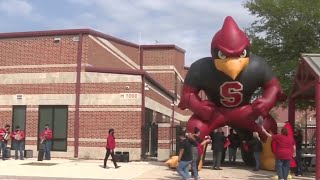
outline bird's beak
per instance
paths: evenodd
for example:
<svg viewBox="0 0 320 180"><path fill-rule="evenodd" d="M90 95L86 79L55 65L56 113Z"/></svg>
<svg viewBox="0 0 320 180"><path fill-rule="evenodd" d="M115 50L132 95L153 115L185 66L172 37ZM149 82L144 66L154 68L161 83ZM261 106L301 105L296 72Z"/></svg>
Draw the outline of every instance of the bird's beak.
<svg viewBox="0 0 320 180"><path fill-rule="evenodd" d="M246 58L234 58L218 59L214 59L214 61L215 65L218 70L223 72L233 79L234 81L236 78L243 69L247 66L249 62L249 58L248 57Z"/></svg>

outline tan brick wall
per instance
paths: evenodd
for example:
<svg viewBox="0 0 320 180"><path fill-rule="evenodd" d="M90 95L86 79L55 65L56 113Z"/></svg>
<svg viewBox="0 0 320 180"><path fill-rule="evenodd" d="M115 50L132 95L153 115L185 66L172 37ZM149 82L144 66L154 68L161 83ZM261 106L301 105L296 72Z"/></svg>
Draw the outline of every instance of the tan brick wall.
<svg viewBox="0 0 320 180"><path fill-rule="evenodd" d="M43 68L22 68L4 69L0 69L0 74L4 74L21 73L39 73L56 72L74 72L76 71L76 67L47 67Z"/></svg>
<svg viewBox="0 0 320 180"><path fill-rule="evenodd" d="M101 94L118 93L141 93L141 83L132 83L126 82L124 83L82 83L81 86L81 94L96 94L103 93ZM126 89L126 86L129 86L129 89Z"/></svg>

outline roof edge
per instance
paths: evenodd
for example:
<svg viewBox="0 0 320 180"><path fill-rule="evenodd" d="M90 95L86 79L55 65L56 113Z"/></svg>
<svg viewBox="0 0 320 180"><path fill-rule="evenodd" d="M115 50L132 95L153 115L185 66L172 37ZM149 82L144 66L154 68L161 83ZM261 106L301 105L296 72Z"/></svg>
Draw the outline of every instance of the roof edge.
<svg viewBox="0 0 320 180"><path fill-rule="evenodd" d="M142 45L140 46L144 49L174 49L182 53L183 53L187 52L183 49L173 44L159 44L155 45Z"/></svg>
<svg viewBox="0 0 320 180"><path fill-rule="evenodd" d="M71 29L57 30L37 31L16 32L2 33L0 33L0 39L13 38L35 37L48 36L53 36L72 35L83 34L87 34L113 41L120 44L127 45L132 47L139 48L139 45L110 35L94 30L86 28L84 29ZM187 52L183 49L173 44L159 44L157 45L140 45L141 48L146 49L175 49L182 53L183 53Z"/></svg>
<svg viewBox="0 0 320 180"><path fill-rule="evenodd" d="M75 35L82 34L86 35L86 34L95 36L99 37L116 42L120 44L127 45L132 47L139 48L139 45L136 44L122 39L117 38L113 36L105 34L101 32L90 29L67 29L63 30L57 30L37 31L18 32L0 33L0 39L13 38L22 38L33 37L52 36L56 36L71 35Z"/></svg>

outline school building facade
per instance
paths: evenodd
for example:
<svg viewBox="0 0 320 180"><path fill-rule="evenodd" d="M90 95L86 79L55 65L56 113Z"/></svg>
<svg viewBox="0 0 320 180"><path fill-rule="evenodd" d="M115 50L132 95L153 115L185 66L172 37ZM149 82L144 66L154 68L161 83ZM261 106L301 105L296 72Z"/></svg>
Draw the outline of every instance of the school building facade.
<svg viewBox="0 0 320 180"><path fill-rule="evenodd" d="M153 157L159 160L166 160L175 150L175 126L182 124L187 121L191 114L188 110L182 111L175 106L179 103L179 96L185 75L188 70L184 65L185 61L185 51L174 45L139 45L123 40L89 29L75 29L73 30L63 30L28 32L12 33L0 33L0 113L1 121L0 126L7 124L14 126L19 125L26 133L26 139L25 150L32 150L35 156L40 147L39 133L43 130L45 124L49 124L53 130L53 146L52 157L70 157L96 159L104 158L107 132L109 128L114 128L117 146L115 151L125 151L130 153L130 160L139 160L145 157Z"/></svg>

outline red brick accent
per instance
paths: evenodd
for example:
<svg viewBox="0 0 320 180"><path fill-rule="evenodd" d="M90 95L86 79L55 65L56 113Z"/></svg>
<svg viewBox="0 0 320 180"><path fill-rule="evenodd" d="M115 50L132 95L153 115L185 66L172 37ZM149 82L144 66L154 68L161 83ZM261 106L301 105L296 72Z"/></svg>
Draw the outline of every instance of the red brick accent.
<svg viewBox="0 0 320 180"><path fill-rule="evenodd" d="M110 128L115 128L115 134L116 138L123 139L140 139L141 135L141 112L104 112L106 111L86 112L80 111L80 138L94 138L96 139L105 138Z"/></svg>
<svg viewBox="0 0 320 180"><path fill-rule="evenodd" d="M119 59L113 55L97 43L91 39L88 40L89 45L88 58L88 63L93 66L98 67L109 67L127 69L133 69L127 65Z"/></svg>
<svg viewBox="0 0 320 180"><path fill-rule="evenodd" d="M175 74L173 73L149 73L151 77L155 79L162 85L167 89L170 90L170 91L176 89L174 88L175 86Z"/></svg>
<svg viewBox="0 0 320 180"><path fill-rule="evenodd" d="M112 44L122 52L125 52L126 56L127 56L132 60L139 66L140 66L140 57L139 48L131 47L133 46L128 46L114 42L115 41L110 41Z"/></svg>
<svg viewBox="0 0 320 180"><path fill-rule="evenodd" d="M1 128L5 128L3 127L7 124L11 125L12 123L12 111L0 111L1 122L0 127Z"/></svg>
<svg viewBox="0 0 320 180"><path fill-rule="evenodd" d="M59 64L75 64L76 62L77 48L78 42L71 41L73 36L62 36L60 43L54 43L54 37L42 37L28 38L8 39L4 39L0 40L0 66L28 65Z"/></svg>

